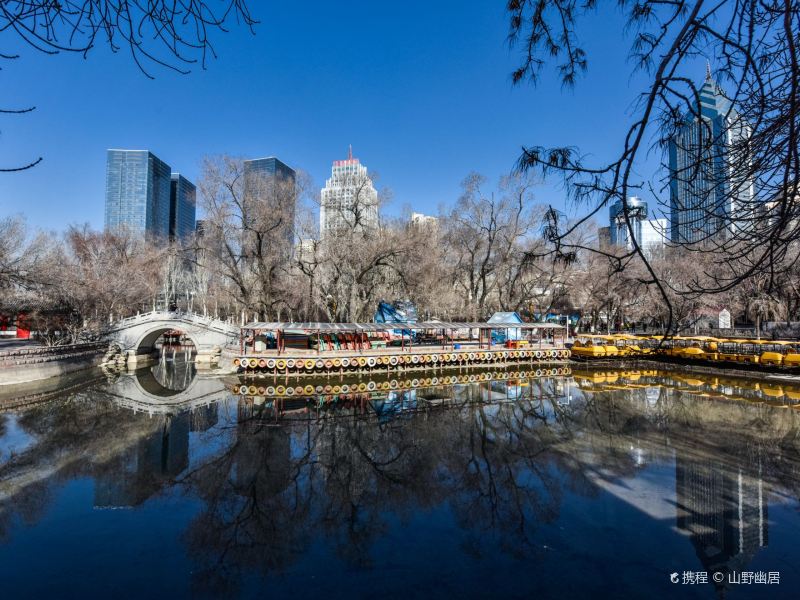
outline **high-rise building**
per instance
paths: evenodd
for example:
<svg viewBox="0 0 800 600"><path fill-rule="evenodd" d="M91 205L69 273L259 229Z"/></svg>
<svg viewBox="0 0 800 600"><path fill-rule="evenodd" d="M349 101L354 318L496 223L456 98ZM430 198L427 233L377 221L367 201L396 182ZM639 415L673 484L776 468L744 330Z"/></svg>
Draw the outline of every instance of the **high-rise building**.
<svg viewBox="0 0 800 600"><path fill-rule="evenodd" d="M296 245L295 250L295 256L299 262L308 262L314 260L317 240L313 239L300 239Z"/></svg>
<svg viewBox="0 0 800 600"><path fill-rule="evenodd" d="M438 227L438 220L436 217L420 213L412 212L410 218L410 225L419 229L426 230L432 230Z"/></svg>
<svg viewBox="0 0 800 600"><path fill-rule="evenodd" d="M123 229L157 238L166 240L170 232L170 203L171 169L167 164L147 150L109 149L107 153L105 208L105 228L110 231Z"/></svg>
<svg viewBox="0 0 800 600"><path fill-rule="evenodd" d="M611 244L633 250L633 240L635 240L647 258L651 258L663 248L665 239L667 226L666 219L650 219L646 202L637 197L630 197L627 201L627 212L630 229L625 219L625 208L621 200L618 200L611 205L609 211L610 222L609 231Z"/></svg>
<svg viewBox="0 0 800 600"><path fill-rule="evenodd" d="M611 244L626 247L631 246L630 233L625 218L625 211L621 200L618 200L609 207L610 229ZM642 223L648 219L648 207L647 203L637 197L629 197L627 203L627 213L633 233L633 237L638 243L641 239L641 235Z"/></svg>
<svg viewBox="0 0 800 600"><path fill-rule="evenodd" d="M195 232L196 224L196 186L178 173L171 173L170 209L169 230L171 240L185 238Z"/></svg>
<svg viewBox="0 0 800 600"><path fill-rule="evenodd" d="M611 244L611 238L610 227L599 227L597 230L597 235L598 249L603 250L607 250Z"/></svg>
<svg viewBox="0 0 800 600"><path fill-rule="evenodd" d="M686 123L669 142L670 198L671 209L670 228L671 240L676 243L694 243L718 236L728 236L741 227L736 221L738 215L754 198L754 183L743 167L750 161L746 143L751 133L750 127L713 79L709 66L704 84L699 91L700 106L686 117Z"/></svg>
<svg viewBox="0 0 800 600"><path fill-rule="evenodd" d="M320 224L320 234L323 239L328 235L343 231L354 231L367 233L378 229L378 198L376 190L365 166L352 156L352 148L350 148L347 159L334 161L332 167L332 173L321 193Z"/></svg>
<svg viewBox="0 0 800 600"><path fill-rule="evenodd" d="M667 219L662 218L660 219L650 219L643 222L641 229L641 236L639 243L645 255L648 259L652 259L660 253L663 253L668 227Z"/></svg>
<svg viewBox="0 0 800 600"><path fill-rule="evenodd" d="M267 157L244 161L244 195L246 199L267 202L273 211L280 211L284 221L284 226L279 229L283 231L274 233L277 238L284 238L287 244L286 248L287 253L291 253L294 243L294 223L296 211L296 171L275 157Z"/></svg>

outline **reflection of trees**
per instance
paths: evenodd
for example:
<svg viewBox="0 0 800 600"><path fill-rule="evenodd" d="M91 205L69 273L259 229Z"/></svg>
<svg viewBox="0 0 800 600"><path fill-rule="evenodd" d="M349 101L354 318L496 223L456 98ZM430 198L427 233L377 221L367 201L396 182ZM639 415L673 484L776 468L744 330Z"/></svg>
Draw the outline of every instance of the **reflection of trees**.
<svg viewBox="0 0 800 600"><path fill-rule="evenodd" d="M597 494L593 477L617 478L634 474L637 466L630 452L631 437L655 433L658 444L663 440L656 416L642 413L643 399L608 392L583 399L579 407L563 407L553 400L553 383L540 380L513 401L488 402L489 384L440 391L439 396L453 402L449 410L434 410L437 394L420 392L405 418L388 421L358 417L349 407L317 416L313 410L306 413L307 420L277 426L271 409L241 402L235 440L220 454L183 479L189 490L201 497L206 507L190 528L187 539L193 554L203 565L202 572L222 590L240 569L266 574L285 569L322 534L345 562L370 567L372 543L386 532L391 518L408 519L414 511L448 504L463 532L463 547L478 556L493 542L510 555L521 557L534 553L537 528L558 518L565 493Z"/></svg>
<svg viewBox="0 0 800 600"><path fill-rule="evenodd" d="M367 568L373 564L373 547L395 521L408 522L422 510L448 507L459 529L463 548L477 557L497 548L514 557L536 557L538 529L558 519L567 494L597 495L605 484L636 476L643 455L651 462L668 462L678 455L683 473L697 473L697 465L711 464L719 473L749 473L748 465L759 464L765 497L776 485L800 496L799 412L743 402L718 402L672 389L609 389L589 391L574 389L570 402L563 402L563 381L544 379L518 384L493 382L399 392L381 404L358 398L328 406L293 404L290 422L282 404L241 400L232 414L222 404L179 416L151 417L118 409L99 391L81 392L64 401L21 412L17 423L36 441L0 467L0 538L8 528L12 513L31 523L39 519L51 501L54 483L87 474L95 479L96 506L138 506L177 480L179 487L203 506L185 531L185 541L196 564L194 583L198 591L218 595L236 592L235 584L243 573L269 574L284 571L308 553L313 543L325 540L343 562ZM190 431L202 434L203 458L188 456ZM369 413L380 405L381 416Z"/></svg>
<svg viewBox="0 0 800 600"><path fill-rule="evenodd" d="M308 544L309 489L302 481L304 468L310 459L308 454L292 457L289 431L270 424L272 419L264 407L240 406L239 420L233 432L222 430L220 435L232 436L219 454L188 473L182 480L204 503L203 509L186 532L186 540L202 567L195 575L194 584L199 589L220 594L232 591L230 587L235 578L229 577L233 568L258 569L265 571L280 571L295 560Z"/></svg>
<svg viewBox="0 0 800 600"><path fill-rule="evenodd" d="M406 520L414 509L449 503L464 531L472 532L464 542L478 551L478 539L495 533L509 552L524 553L537 523L552 521L557 516L562 494L559 473L568 465L550 466L549 462L561 460L551 447L559 435L547 425L542 400L497 405L466 404L452 410L414 414L411 418L381 427L372 419L324 417L290 427L271 427L260 421L258 411L238 423L235 440L225 451L190 474L184 482L205 501L205 509L191 527L186 539L203 566L205 576L255 568L264 573L283 569L306 550L314 536L322 531L345 562L369 567L371 544L386 531L390 514Z"/></svg>
<svg viewBox="0 0 800 600"><path fill-rule="evenodd" d="M120 410L101 392L94 390L73 395L69 400L51 403L26 410L19 415L18 426L36 440L24 450L0 465L0 539L14 514L20 516L24 522L33 523L39 520L50 503L55 487L62 482L82 476L92 476L98 481L117 481L124 476L123 466L130 469L137 456L136 449L146 445L153 436L160 441L165 431L171 431L163 417L153 417ZM138 462L139 479L131 483L136 484L151 477L153 469L151 464ZM154 450L160 459L164 455L160 446ZM149 493L143 499L155 492L151 487ZM165 485L163 476L160 485Z"/></svg>

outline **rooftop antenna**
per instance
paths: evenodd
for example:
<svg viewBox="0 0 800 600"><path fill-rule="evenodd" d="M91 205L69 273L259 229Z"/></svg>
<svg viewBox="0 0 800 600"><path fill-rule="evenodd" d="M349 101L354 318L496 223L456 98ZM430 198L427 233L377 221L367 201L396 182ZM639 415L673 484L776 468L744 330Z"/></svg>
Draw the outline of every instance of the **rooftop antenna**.
<svg viewBox="0 0 800 600"><path fill-rule="evenodd" d="M352 146L350 143L349 147L348 156L348 160L352 160Z"/></svg>
<svg viewBox="0 0 800 600"><path fill-rule="evenodd" d="M710 62L711 61L707 60L706 79L706 80L710 80L712 79L712 75Z"/></svg>

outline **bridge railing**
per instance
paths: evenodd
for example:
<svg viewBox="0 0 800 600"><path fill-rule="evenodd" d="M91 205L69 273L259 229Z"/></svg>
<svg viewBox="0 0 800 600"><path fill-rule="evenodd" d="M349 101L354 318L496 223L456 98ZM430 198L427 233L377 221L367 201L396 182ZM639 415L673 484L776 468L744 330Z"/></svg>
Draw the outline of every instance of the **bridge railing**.
<svg viewBox="0 0 800 600"><path fill-rule="evenodd" d="M215 317L192 312L177 310L173 311L155 310L119 319L108 325L104 330L106 334L121 329L154 320L171 320L195 323L210 329L222 332L227 334L238 332L239 328L235 324L219 319Z"/></svg>

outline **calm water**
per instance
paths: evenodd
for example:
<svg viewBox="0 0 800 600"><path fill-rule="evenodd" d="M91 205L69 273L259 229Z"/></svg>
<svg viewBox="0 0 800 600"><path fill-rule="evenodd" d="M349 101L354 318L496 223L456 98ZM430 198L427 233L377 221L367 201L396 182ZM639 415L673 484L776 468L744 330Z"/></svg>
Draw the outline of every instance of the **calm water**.
<svg viewBox="0 0 800 600"><path fill-rule="evenodd" d="M795 408L792 388L655 372L584 372L527 379L527 373L493 374L491 381L428 385L424 380L394 382L389 390L324 397L273 398L235 394L245 382L197 377L190 364L168 361L132 375L101 375L70 382L68 389L0 400L0 543L1 597L253 597L406 598L410 597L695 598L797 598L800 577L800 409ZM731 583L728 579L760 573L779 573L780 583ZM706 572L710 583L682 584L683 573ZM723 584L710 582L716 572L724 573Z"/></svg>

